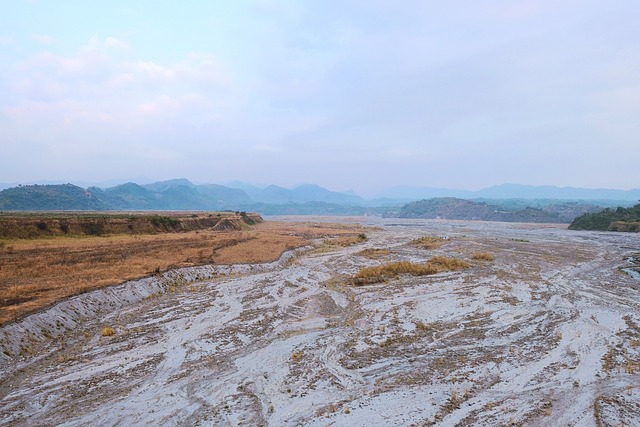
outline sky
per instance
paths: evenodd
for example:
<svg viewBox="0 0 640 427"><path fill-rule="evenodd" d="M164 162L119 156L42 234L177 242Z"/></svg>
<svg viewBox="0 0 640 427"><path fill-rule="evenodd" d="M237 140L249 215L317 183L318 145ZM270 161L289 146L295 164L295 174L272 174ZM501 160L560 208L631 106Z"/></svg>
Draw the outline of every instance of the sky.
<svg viewBox="0 0 640 427"><path fill-rule="evenodd" d="M504 183L626 189L640 187L640 2L633 0L410 0L393 2L376 0L314 1L172 1L0 0L0 183L152 181L186 177L195 183L226 183L234 180L291 187L303 183L314 183L336 191L353 190L364 195L398 185L475 190Z"/></svg>

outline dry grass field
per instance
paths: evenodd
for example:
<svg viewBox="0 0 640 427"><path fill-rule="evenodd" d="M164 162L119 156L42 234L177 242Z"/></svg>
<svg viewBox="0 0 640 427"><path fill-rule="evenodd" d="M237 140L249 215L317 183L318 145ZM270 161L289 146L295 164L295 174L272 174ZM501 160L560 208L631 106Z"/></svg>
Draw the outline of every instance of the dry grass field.
<svg viewBox="0 0 640 427"><path fill-rule="evenodd" d="M155 234L117 234L97 236L48 236L33 238L0 240L0 325L50 305L60 299L106 286L180 267L211 264L261 263L276 260L284 251L309 244L314 239L357 239L362 232L361 227L332 224L326 224L266 222L244 227L240 230L222 231L207 229L182 232L163 232Z"/></svg>

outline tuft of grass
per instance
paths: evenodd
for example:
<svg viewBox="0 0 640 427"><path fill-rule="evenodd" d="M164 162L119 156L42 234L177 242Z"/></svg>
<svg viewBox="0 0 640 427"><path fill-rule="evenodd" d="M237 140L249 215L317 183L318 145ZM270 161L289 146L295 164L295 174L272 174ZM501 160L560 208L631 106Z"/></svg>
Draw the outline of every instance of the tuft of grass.
<svg viewBox="0 0 640 427"><path fill-rule="evenodd" d="M361 251L355 254L356 255L365 257L371 259L377 259L383 256L389 255L390 254L390 250L385 248L370 248Z"/></svg>
<svg viewBox="0 0 640 427"><path fill-rule="evenodd" d="M115 335L116 333L115 329L111 327L103 327L101 331L101 336L106 337Z"/></svg>
<svg viewBox="0 0 640 427"><path fill-rule="evenodd" d="M467 268L471 267L469 263L461 259L445 257L446 256L435 256L428 261L428 265L434 266L438 271L438 272L453 271Z"/></svg>
<svg viewBox="0 0 640 427"><path fill-rule="evenodd" d="M474 260L481 261L494 261L494 257L491 253L485 252L479 252L472 255L472 259Z"/></svg>
<svg viewBox="0 0 640 427"><path fill-rule="evenodd" d="M424 321L417 320L419 321L414 321L414 323L416 327L416 329L423 331L427 331L431 330L431 327L423 322Z"/></svg>
<svg viewBox="0 0 640 427"><path fill-rule="evenodd" d="M366 267L362 269L352 277L351 284L357 286L368 284L377 283L391 279L396 278L400 275L405 274L416 276L430 275L448 271L458 270L470 267L469 263L463 260L441 256L432 257L427 263L415 263L407 261L400 261L373 267Z"/></svg>
<svg viewBox="0 0 640 427"><path fill-rule="evenodd" d="M433 236L425 236L418 238L411 241L410 244L419 248L431 250L433 249L437 249L444 244L445 240L439 237Z"/></svg>
<svg viewBox="0 0 640 427"><path fill-rule="evenodd" d="M331 238L329 239L325 239L323 243L326 245L333 246L347 247L366 242L368 238L365 233L360 233L356 235L349 235Z"/></svg>
<svg viewBox="0 0 640 427"><path fill-rule="evenodd" d="M299 361L303 358L304 354L302 351L294 351L291 356L291 359L294 361Z"/></svg>

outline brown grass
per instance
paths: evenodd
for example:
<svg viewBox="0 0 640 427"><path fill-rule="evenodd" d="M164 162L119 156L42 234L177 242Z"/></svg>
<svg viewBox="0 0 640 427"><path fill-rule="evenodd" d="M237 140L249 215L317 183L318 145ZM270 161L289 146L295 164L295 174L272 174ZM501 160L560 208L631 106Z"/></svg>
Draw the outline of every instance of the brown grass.
<svg viewBox="0 0 640 427"><path fill-rule="evenodd" d="M430 236L426 236L413 240L409 243L412 245L424 249L431 250L440 248L446 241L440 237Z"/></svg>
<svg viewBox="0 0 640 427"><path fill-rule="evenodd" d="M390 254L390 250L385 248L371 248L360 251L354 255L356 255L365 257L371 259L377 259L379 258Z"/></svg>
<svg viewBox="0 0 640 427"><path fill-rule="evenodd" d="M481 261L494 261L494 257L491 253L485 252L480 252L472 255L472 259L474 260Z"/></svg>
<svg viewBox="0 0 640 427"><path fill-rule="evenodd" d="M219 231L207 230L149 235L123 235L79 237L54 237L5 240L0 248L0 325L50 305L62 298L179 267L209 264L257 263L275 261L284 251L310 244L312 240L331 236L355 238L363 232L360 226L325 223L264 222L240 231Z"/></svg>
<svg viewBox="0 0 640 427"><path fill-rule="evenodd" d="M351 284L358 286L368 284L377 283L391 279L396 278L400 275L405 274L416 276L430 275L448 271L458 270L470 267L469 263L463 260L441 256L432 257L427 263L416 263L405 261L400 261L373 267L366 267L362 269L352 277Z"/></svg>
<svg viewBox="0 0 640 427"><path fill-rule="evenodd" d="M367 236L363 233L358 233L360 234L354 235L342 236L325 239L324 245L345 247L352 246L357 244L366 242L368 240Z"/></svg>
<svg viewBox="0 0 640 427"><path fill-rule="evenodd" d="M116 333L115 329L111 327L103 327L101 331L101 336L106 337L115 335Z"/></svg>

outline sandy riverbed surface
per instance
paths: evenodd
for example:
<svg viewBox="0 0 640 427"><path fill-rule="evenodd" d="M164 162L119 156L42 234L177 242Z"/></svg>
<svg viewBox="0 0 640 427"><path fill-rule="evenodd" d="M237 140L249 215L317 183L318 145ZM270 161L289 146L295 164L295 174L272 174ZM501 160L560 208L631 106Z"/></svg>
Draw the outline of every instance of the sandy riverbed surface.
<svg viewBox="0 0 640 427"><path fill-rule="evenodd" d="M296 426L521 425L578 426L613 425L640 426L640 280L621 271L628 259L640 253L640 234L573 232L560 226L471 222L363 219L365 224L378 226L367 233L369 240L357 246L308 248L272 264L257 266L208 266L181 270L76 297L0 329L0 425L131 426L213 425L218 426ZM403 277L383 283L358 287L346 286L346 278L363 267L401 260L424 261L437 254L464 259L473 264L470 269L421 277ZM426 250L407 244L413 239L427 235L447 238L439 249ZM390 252L375 260L356 254L366 248L387 248ZM495 261L472 261L473 253L492 253ZM113 326L114 336L101 336L103 326Z"/></svg>

